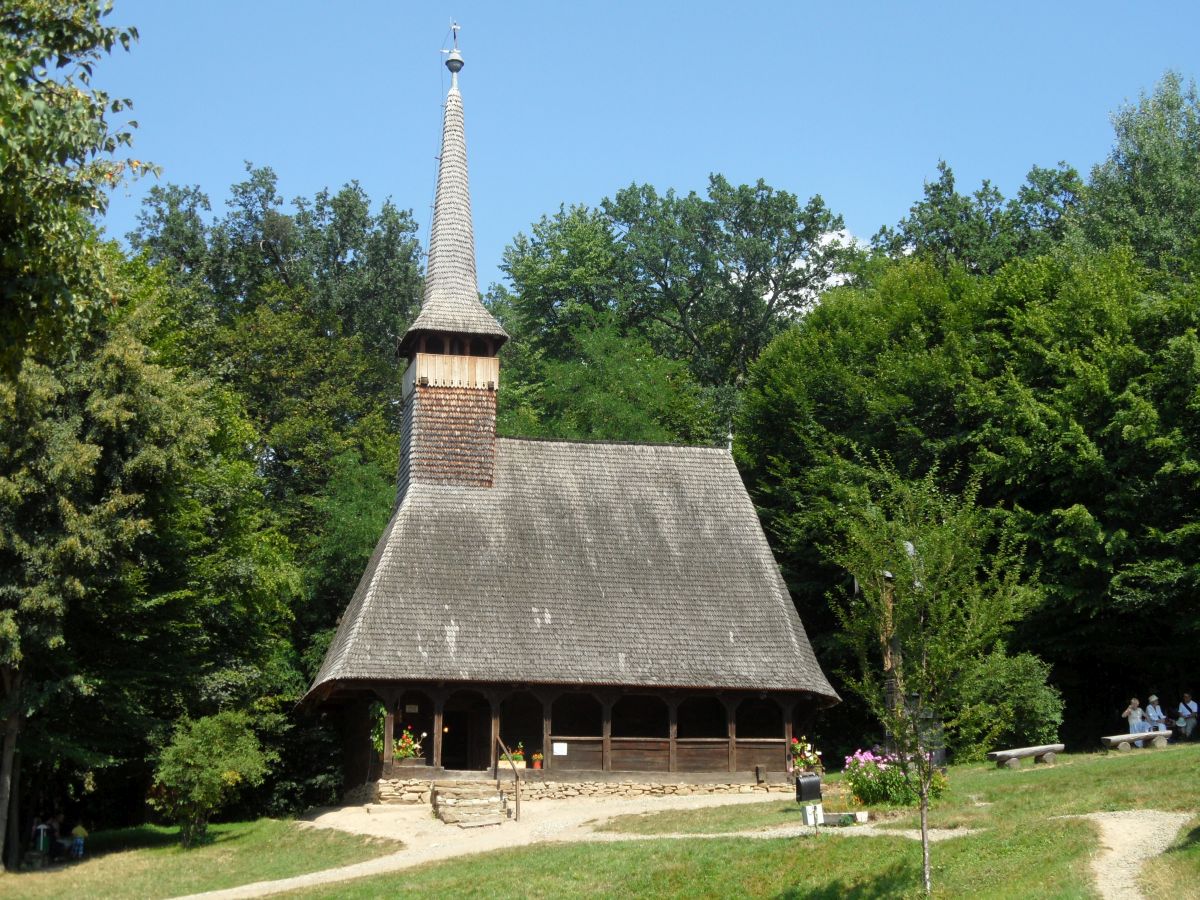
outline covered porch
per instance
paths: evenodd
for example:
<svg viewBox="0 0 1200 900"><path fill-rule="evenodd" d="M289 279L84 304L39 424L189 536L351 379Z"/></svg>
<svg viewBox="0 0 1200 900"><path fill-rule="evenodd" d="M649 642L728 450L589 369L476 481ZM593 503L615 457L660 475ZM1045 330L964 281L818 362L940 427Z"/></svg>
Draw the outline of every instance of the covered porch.
<svg viewBox="0 0 1200 900"><path fill-rule="evenodd" d="M700 691L696 690L525 685L415 683L372 687L371 693L385 708L382 762L386 771L401 765L427 767L424 771L482 771L496 766L500 740L511 749L523 744L527 762L536 751L543 754L543 769L559 778L583 777L587 773L710 773L785 772L789 767L789 747L793 734L807 728L822 699L800 692ZM423 759L404 762L395 753L406 728L422 741Z"/></svg>

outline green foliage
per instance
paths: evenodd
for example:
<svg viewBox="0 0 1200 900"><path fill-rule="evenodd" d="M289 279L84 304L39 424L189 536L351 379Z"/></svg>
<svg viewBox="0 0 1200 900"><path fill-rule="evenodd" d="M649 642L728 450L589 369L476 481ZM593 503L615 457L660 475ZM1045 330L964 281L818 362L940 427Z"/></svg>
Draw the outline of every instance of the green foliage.
<svg viewBox="0 0 1200 900"><path fill-rule="evenodd" d="M912 258L889 266L872 284L833 291L799 326L773 342L751 373L737 435L737 454L780 554L803 620L819 635L835 628L823 599L827 585L840 577L814 550L838 536L862 455L885 452L902 471L926 471L936 465L963 483L973 474L979 478L979 502L1007 519L1027 548L1027 568L1040 571L1046 600L1015 630L1013 648L1033 651L1053 664L1056 682L1068 697L1067 729L1079 739L1104 727L1092 672L1103 665L1112 682L1154 683L1186 668L1181 644L1162 629L1166 621L1180 634L1195 635L1200 626L1191 598L1200 573L1191 563L1192 511L1200 500L1192 408L1200 380L1200 293L1189 282L1152 294L1128 251L1081 255L1066 250L1041 258L1014 261L992 277L971 276L956 267L943 274L927 261ZM1151 666L1129 660L1127 671L1111 667L1129 645L1164 654Z"/></svg>
<svg viewBox="0 0 1200 900"><path fill-rule="evenodd" d="M988 751L1001 747L1020 747L1057 743L1063 716L1063 701L1060 691L1050 684L1050 665L1028 652L1009 656L1002 645L981 657L954 686L951 706L956 710L954 731L947 745L957 761L981 760Z"/></svg>
<svg viewBox="0 0 1200 900"><path fill-rule="evenodd" d="M601 325L591 330L579 329L571 336L573 351L568 359L548 358L539 353L526 369L507 369L500 396L499 424L502 432L577 440L609 440L711 444L720 438L721 427L709 394L703 391L691 376L686 365L658 355L647 341L636 336L624 336L612 325Z"/></svg>
<svg viewBox="0 0 1200 900"><path fill-rule="evenodd" d="M846 759L843 775L843 779L849 787L855 800L865 805L917 806L920 800L918 792L893 755L860 750ZM935 770L930 787L930 796L936 799L943 795L948 787L948 779L940 772Z"/></svg>
<svg viewBox="0 0 1200 900"><path fill-rule="evenodd" d="M179 824L181 845L190 847L204 840L209 819L232 799L243 785L260 785L277 754L263 749L246 713L238 711L225 711L196 720L184 718L176 726L170 743L162 750L155 773L154 790L149 798L152 805Z"/></svg>
<svg viewBox="0 0 1200 900"><path fill-rule="evenodd" d="M1055 170L1034 166L1015 198L1005 201L998 189L987 180L971 195L958 194L952 169L943 161L938 162L939 178L924 185L924 198L913 205L908 216L893 229L885 226L873 237L873 246L895 258L911 253L930 259L944 272L956 264L973 273L993 273L1012 259L1047 252L1062 238L1072 211L1077 207L1083 185L1076 171L1062 162Z"/></svg>
<svg viewBox="0 0 1200 900"><path fill-rule="evenodd" d="M1124 106L1112 117L1117 141L1107 160L1093 168L1080 221L1080 230L1089 243L1102 248L1128 244L1145 265L1165 272L1194 271L1200 256L1200 101L1194 82L1185 84L1178 73L1168 72L1149 95L1143 94L1135 105Z"/></svg>
<svg viewBox="0 0 1200 900"><path fill-rule="evenodd" d="M148 167L136 160L119 161L113 156L130 143L133 122L112 126L108 117L128 109L130 101L113 98L90 84L94 65L118 44L128 49L138 32L103 24L112 3L93 0L63 3L46 0L1 0L0 5L0 245L0 369L7 378L14 375L26 350L47 351L73 330L87 323L113 295L107 290L89 216L107 207L106 190L116 185L128 169L137 174Z"/></svg>

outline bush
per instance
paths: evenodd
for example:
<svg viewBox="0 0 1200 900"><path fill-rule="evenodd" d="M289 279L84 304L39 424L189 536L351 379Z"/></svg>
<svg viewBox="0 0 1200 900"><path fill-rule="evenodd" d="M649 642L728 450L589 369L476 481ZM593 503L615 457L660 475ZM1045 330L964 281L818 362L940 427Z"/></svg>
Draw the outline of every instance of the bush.
<svg viewBox="0 0 1200 900"><path fill-rule="evenodd" d="M953 703L956 712L948 736L948 749L958 761L980 760L990 750L1000 747L1031 746L1056 742L1063 715L1063 702L1059 690L1048 683L1050 665L1028 652L1009 657L1001 646L982 658L958 684Z"/></svg>
<svg viewBox="0 0 1200 900"><path fill-rule="evenodd" d="M865 805L915 805L920 801L916 785L907 778L894 755L875 753L869 750L858 750L851 756L846 757L843 775L856 800ZM940 773L935 773L931 787L931 797L936 798L942 795L948 786L947 778Z"/></svg>
<svg viewBox="0 0 1200 900"><path fill-rule="evenodd" d="M257 786L263 782L270 764L278 758L272 751L264 751L245 712L227 711L193 721L185 716L177 724L170 743L160 755L150 802L153 807L166 814L179 824L181 844L189 847L205 839L209 818L233 798L243 785Z"/></svg>

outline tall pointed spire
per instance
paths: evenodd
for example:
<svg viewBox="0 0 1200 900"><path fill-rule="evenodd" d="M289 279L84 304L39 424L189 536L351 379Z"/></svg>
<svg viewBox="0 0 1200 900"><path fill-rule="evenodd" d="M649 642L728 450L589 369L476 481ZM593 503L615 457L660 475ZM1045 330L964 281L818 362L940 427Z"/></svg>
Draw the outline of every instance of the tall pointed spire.
<svg viewBox="0 0 1200 900"><path fill-rule="evenodd" d="M469 188L462 96L458 87L458 74L465 64L457 46L457 29L455 25L455 45L444 63L453 75L445 106L440 161L421 312L401 340L401 354L410 349L419 333L432 332L487 336L502 344L509 336L479 300Z"/></svg>

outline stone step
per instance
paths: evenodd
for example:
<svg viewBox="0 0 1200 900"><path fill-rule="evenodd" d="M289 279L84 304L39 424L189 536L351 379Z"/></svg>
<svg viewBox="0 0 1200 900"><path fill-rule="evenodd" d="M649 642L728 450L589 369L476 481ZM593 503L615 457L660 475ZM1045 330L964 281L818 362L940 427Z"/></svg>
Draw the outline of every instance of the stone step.
<svg viewBox="0 0 1200 900"><path fill-rule="evenodd" d="M494 825L501 825L504 821L504 817L496 815L491 816L476 818L455 823L461 828L473 828Z"/></svg>

